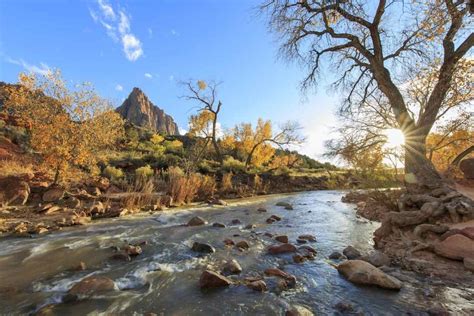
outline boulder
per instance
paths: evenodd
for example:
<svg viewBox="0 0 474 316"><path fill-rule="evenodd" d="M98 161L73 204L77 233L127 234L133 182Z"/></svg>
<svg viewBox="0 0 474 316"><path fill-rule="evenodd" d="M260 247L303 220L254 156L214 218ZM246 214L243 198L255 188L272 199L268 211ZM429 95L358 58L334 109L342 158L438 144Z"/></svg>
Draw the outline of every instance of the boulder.
<svg viewBox="0 0 474 316"><path fill-rule="evenodd" d="M244 249L249 249L250 246L249 245L247 241L243 240L241 241L239 241L236 245L237 248Z"/></svg>
<svg viewBox="0 0 474 316"><path fill-rule="evenodd" d="M220 223L216 222L211 226L219 228L225 228L226 226L227 225Z"/></svg>
<svg viewBox="0 0 474 316"><path fill-rule="evenodd" d="M305 240L312 242L316 242L316 237L313 235L307 234L302 235L298 236L298 239Z"/></svg>
<svg viewBox="0 0 474 316"><path fill-rule="evenodd" d="M259 212L267 212L267 209L266 209L262 207L261 207L256 210Z"/></svg>
<svg viewBox="0 0 474 316"><path fill-rule="evenodd" d="M274 255L279 254L296 252L297 248L293 245L288 243L285 244L275 245L269 247L268 250L269 253Z"/></svg>
<svg viewBox="0 0 474 316"><path fill-rule="evenodd" d="M341 253L337 251L332 252L329 256L329 259L338 260L345 258L345 256Z"/></svg>
<svg viewBox="0 0 474 316"><path fill-rule="evenodd" d="M0 178L0 205L25 205L29 197L30 192L30 188L28 183L21 177L10 176L8 177Z"/></svg>
<svg viewBox="0 0 474 316"><path fill-rule="evenodd" d="M231 246L235 245L235 242L233 240L229 239L226 239L223 241L226 246Z"/></svg>
<svg viewBox="0 0 474 316"><path fill-rule="evenodd" d="M383 288L395 290L400 290L402 286L401 282L397 279L393 277L388 275L376 267L367 262L360 260L349 260L342 263L337 266L337 270L352 283L360 284L365 285L374 285Z"/></svg>
<svg viewBox="0 0 474 316"><path fill-rule="evenodd" d="M192 248L193 251L204 253L214 253L215 251L214 247L211 246L211 245L204 243L194 242Z"/></svg>
<svg viewBox="0 0 474 316"><path fill-rule="evenodd" d="M116 288L115 284L113 280L107 277L101 276L89 276L74 284L69 290L65 298L64 297L65 301L73 301L78 299L85 298L98 294L106 292L115 290Z"/></svg>
<svg viewBox="0 0 474 316"><path fill-rule="evenodd" d="M389 266L391 262L390 258L385 254L380 251L376 250L373 250L366 255L362 257L361 256L361 260L368 262L376 267L385 266Z"/></svg>
<svg viewBox="0 0 474 316"><path fill-rule="evenodd" d="M267 291L267 287L266 283L262 280L258 280L251 282L247 283L247 287L255 291L262 292L263 292Z"/></svg>
<svg viewBox="0 0 474 316"><path fill-rule="evenodd" d="M356 249L352 246L348 246L343 250L343 254L350 260L356 259L360 257L361 257L361 253Z"/></svg>
<svg viewBox="0 0 474 316"><path fill-rule="evenodd" d="M269 276L273 276L281 278L285 280L286 281L285 283L286 287L294 287L296 284L296 277L277 268L269 268L264 271L265 276L266 275Z"/></svg>
<svg viewBox="0 0 474 316"><path fill-rule="evenodd" d="M239 225L243 223L238 219L233 219L231 222L232 225Z"/></svg>
<svg viewBox="0 0 474 316"><path fill-rule="evenodd" d="M288 243L289 241L288 236L286 235L278 235L280 236L276 236L275 239L276 240L282 243Z"/></svg>
<svg viewBox="0 0 474 316"><path fill-rule="evenodd" d="M294 256L293 254L293 258L292 256L294 262L297 263L302 263L307 260L306 259L304 256L303 256L299 254L295 254Z"/></svg>
<svg viewBox="0 0 474 316"><path fill-rule="evenodd" d="M292 204L291 204L287 202L278 202L277 201L276 206L280 206L286 208L293 209Z"/></svg>
<svg viewBox="0 0 474 316"><path fill-rule="evenodd" d="M208 289L215 288L224 287L228 286L232 284L232 281L224 276L220 275L220 274L210 270L207 270L203 271L200 277L199 284L200 288L203 289Z"/></svg>
<svg viewBox="0 0 474 316"><path fill-rule="evenodd" d="M464 258L463 263L465 268L471 271L472 272L474 272L474 258Z"/></svg>
<svg viewBox="0 0 474 316"><path fill-rule="evenodd" d="M461 234L456 234L449 237L439 243L435 244L434 249L435 253L443 257L455 260L462 260L465 258L474 258L474 240L471 239Z"/></svg>
<svg viewBox="0 0 474 316"><path fill-rule="evenodd" d="M202 217L196 216L195 216L188 221L187 225L190 226L198 226L205 225L208 223Z"/></svg>
<svg viewBox="0 0 474 316"><path fill-rule="evenodd" d="M303 253L304 254L308 253L314 255L314 257L317 253L316 249L308 245L303 245L298 248L298 251Z"/></svg>
<svg viewBox="0 0 474 316"><path fill-rule="evenodd" d="M242 272L242 268L238 262L234 259L231 260L226 262L225 261L223 268L223 273L228 275L235 274L239 274Z"/></svg>
<svg viewBox="0 0 474 316"><path fill-rule="evenodd" d="M462 160L459 165L460 170L464 173L464 177L467 179L474 179L474 158L466 158Z"/></svg>
<svg viewBox="0 0 474 316"><path fill-rule="evenodd" d="M57 201L63 198L65 193L65 190L62 188L58 187L54 187L49 189L43 194L42 199L45 202L52 202Z"/></svg>
<svg viewBox="0 0 474 316"><path fill-rule="evenodd" d="M312 316L314 315L310 310L305 307L297 305L294 306L292 306L287 312L286 310L285 316Z"/></svg>

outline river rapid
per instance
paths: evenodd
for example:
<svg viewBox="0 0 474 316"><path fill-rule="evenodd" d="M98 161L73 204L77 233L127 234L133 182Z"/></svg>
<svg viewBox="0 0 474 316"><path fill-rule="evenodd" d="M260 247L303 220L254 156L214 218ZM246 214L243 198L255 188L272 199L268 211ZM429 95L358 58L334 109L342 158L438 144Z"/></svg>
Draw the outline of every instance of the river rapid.
<svg viewBox="0 0 474 316"><path fill-rule="evenodd" d="M55 304L50 311L53 315L89 315L104 314L137 315L151 313L166 315L284 315L290 306L300 305L312 310L316 315L339 314L335 306L339 302L351 303L356 313L371 315L427 315L427 310L440 303L455 314L463 314L474 306L472 299L474 290L451 286L395 269L392 274L405 283L400 292L354 285L340 276L334 266L337 262L328 259L329 254L352 245L364 253L372 249L372 235L378 224L356 217L353 206L341 202L342 191L316 191L293 194L260 197L233 202L228 206L203 206L171 210L144 216L103 220L90 225L73 228L47 235L30 238L0 238L0 314L28 314L36 312L46 305ZM277 267L297 277L296 288L280 292L271 290L263 293L254 291L242 285L202 292L198 284L201 272L208 267L219 272L223 260L236 259L244 270L236 279L262 274L266 268ZM316 235L317 242L308 243L318 251L316 260L295 264L291 255L269 255L265 248L277 242L263 233L286 234L292 243L302 234ZM90 275L104 275L115 281L117 290L98 296L72 303L61 303L62 298L73 284ZM130 261L110 260L114 247L147 241L142 247L143 253ZM195 241L208 243L216 248L216 252L208 255L192 252L191 245ZM235 241L246 240L251 245L248 250L240 251L234 247L226 247L222 241L229 238ZM192 227L182 226L193 216L202 216L210 225ZM265 220L273 214L283 217L281 221L268 225ZM280 201L292 203L295 210L287 210L274 204ZM74 268L82 261L88 267L80 272ZM211 227L214 222L225 223L226 228ZM231 225L233 219L239 219L242 224ZM244 229L248 224L255 224L256 228ZM262 206L268 212L257 212Z"/></svg>

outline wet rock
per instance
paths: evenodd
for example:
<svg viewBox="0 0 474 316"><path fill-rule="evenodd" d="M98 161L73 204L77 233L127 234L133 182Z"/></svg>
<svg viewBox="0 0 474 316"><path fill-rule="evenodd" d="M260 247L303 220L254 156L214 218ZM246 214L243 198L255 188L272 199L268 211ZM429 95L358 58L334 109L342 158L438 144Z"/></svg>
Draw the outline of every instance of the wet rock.
<svg viewBox="0 0 474 316"><path fill-rule="evenodd" d="M387 266L389 266L391 262L390 258L385 254L380 251L376 250L374 250L370 252L365 256L361 257L360 259L368 262L376 267Z"/></svg>
<svg viewBox="0 0 474 316"><path fill-rule="evenodd" d="M190 226L197 226L206 225L207 223L202 217L196 216L194 217L188 221L187 225Z"/></svg>
<svg viewBox="0 0 474 316"><path fill-rule="evenodd" d="M279 202L275 204L277 205L275 206L279 206L290 209L293 209L292 204L291 204L287 202Z"/></svg>
<svg viewBox="0 0 474 316"><path fill-rule="evenodd" d="M462 260L465 258L474 258L474 240L460 234L456 234L445 239L445 240L435 244L434 249L435 253L441 256L455 260Z"/></svg>
<svg viewBox="0 0 474 316"><path fill-rule="evenodd" d="M312 242L316 242L316 237L313 235L307 234L302 235L298 236L298 239L304 240Z"/></svg>
<svg viewBox="0 0 474 316"><path fill-rule="evenodd" d="M307 242L307 240L298 238L297 240L296 240L298 244L306 244Z"/></svg>
<svg viewBox="0 0 474 316"><path fill-rule="evenodd" d="M233 240L229 239L226 239L223 241L226 246L231 246L235 245L235 242Z"/></svg>
<svg viewBox="0 0 474 316"><path fill-rule="evenodd" d="M256 228L256 225L252 224L247 224L249 225L246 225L244 229L247 229L248 230Z"/></svg>
<svg viewBox="0 0 474 316"><path fill-rule="evenodd" d="M223 267L223 273L226 274L230 275L233 274L239 274L242 272L242 268L238 262L234 259L231 260L226 262L225 263Z"/></svg>
<svg viewBox="0 0 474 316"><path fill-rule="evenodd" d="M202 272L199 282L199 285L201 289L207 289L223 287L229 286L232 282L231 280L217 273L210 270L206 270Z"/></svg>
<svg viewBox="0 0 474 316"><path fill-rule="evenodd" d="M114 260L131 261L131 256L124 252L118 252L120 253L116 253L111 256L110 259Z"/></svg>
<svg viewBox="0 0 474 316"><path fill-rule="evenodd" d="M63 198L65 193L65 191L64 189L59 187L55 187L48 190L43 194L42 200L45 202L52 202L57 201Z"/></svg>
<svg viewBox="0 0 474 316"><path fill-rule="evenodd" d="M360 257L361 257L361 253L356 249L352 246L348 246L343 250L343 254L350 260L356 259Z"/></svg>
<svg viewBox="0 0 474 316"><path fill-rule="evenodd" d="M288 236L286 235L278 235L280 236L276 236L275 239L276 240L282 243L288 243L289 241Z"/></svg>
<svg viewBox="0 0 474 316"><path fill-rule="evenodd" d="M282 218L276 215L272 215L265 221L268 223L272 223L276 221L280 221L281 219Z"/></svg>
<svg viewBox="0 0 474 316"><path fill-rule="evenodd" d="M274 255L279 254L287 253L296 252L297 248L293 245L288 243L285 244L275 245L269 247L268 250L269 253Z"/></svg>
<svg viewBox="0 0 474 316"><path fill-rule="evenodd" d="M294 306L292 306L287 312L286 310L285 316L313 316L314 314L307 308L302 306L296 305Z"/></svg>
<svg viewBox="0 0 474 316"><path fill-rule="evenodd" d="M263 212L267 212L267 209L260 207L262 208L258 208L257 211L263 213Z"/></svg>
<svg viewBox="0 0 474 316"><path fill-rule="evenodd" d="M277 268L269 268L264 271L264 273L265 275L270 276L274 276L279 277L285 280L286 282L286 286L291 288L295 286L296 284L296 277Z"/></svg>
<svg viewBox="0 0 474 316"><path fill-rule="evenodd" d="M271 238L273 238L273 234L268 232L266 232L265 231L264 236Z"/></svg>
<svg viewBox="0 0 474 316"><path fill-rule="evenodd" d="M231 222L232 225L239 225L243 223L238 219L233 219Z"/></svg>
<svg viewBox="0 0 474 316"><path fill-rule="evenodd" d="M474 258L464 258L463 263L465 268L473 272L474 272Z"/></svg>
<svg viewBox="0 0 474 316"><path fill-rule="evenodd" d="M338 302L334 307L336 310L342 313L350 313L354 312L354 308L351 303L340 301L342 302Z"/></svg>
<svg viewBox="0 0 474 316"><path fill-rule="evenodd" d="M338 260L343 259L346 257L343 254L337 251L332 252L329 256L329 259Z"/></svg>
<svg viewBox="0 0 474 316"><path fill-rule="evenodd" d="M293 210L294 209L292 205L288 205L284 207L286 211L287 210Z"/></svg>
<svg viewBox="0 0 474 316"><path fill-rule="evenodd" d="M142 252L142 250L140 246L128 245L123 249L125 253L126 253L130 256L137 256L141 254Z"/></svg>
<svg viewBox="0 0 474 316"><path fill-rule="evenodd" d="M337 270L351 282L358 284L369 285L373 285L384 288L389 289L396 290L400 290L402 286L401 282L397 279L383 272L379 269L367 262L360 260L349 260L342 263L337 266Z"/></svg>
<svg viewBox="0 0 474 316"><path fill-rule="evenodd" d="M267 220L266 218L266 223L271 224L275 222L276 222L276 220L272 218L268 218Z"/></svg>
<svg viewBox="0 0 474 316"><path fill-rule="evenodd" d="M114 281L112 279L102 276L89 276L74 284L71 288L67 293L66 297L62 300L66 302L74 301L79 299L89 297L98 294L106 292L115 290L116 288Z"/></svg>
<svg viewBox="0 0 474 316"><path fill-rule="evenodd" d="M307 260L306 259L304 256L303 256L299 254L295 254L294 256L293 254L293 258L292 256L294 262L297 263L302 263Z"/></svg>
<svg viewBox="0 0 474 316"><path fill-rule="evenodd" d="M247 284L246 286L251 289L255 291L262 292L263 292L267 291L267 287L266 283L262 280L256 280L258 281L254 281Z"/></svg>
<svg viewBox="0 0 474 316"><path fill-rule="evenodd" d="M317 254L317 250L312 247L308 245L303 245L298 248L298 251L304 251L309 252L315 255Z"/></svg>
<svg viewBox="0 0 474 316"><path fill-rule="evenodd" d="M216 222L211 226L219 228L225 228L226 226L227 225L220 223Z"/></svg>
<svg viewBox="0 0 474 316"><path fill-rule="evenodd" d="M249 245L247 241L243 240L244 241L239 241L236 245L237 248L243 249L247 250L245 249L249 249L250 246Z"/></svg>
<svg viewBox="0 0 474 316"><path fill-rule="evenodd" d="M193 251L204 253L214 253L215 251L214 247L213 247L210 245L205 243L195 242L194 241L192 248Z"/></svg>

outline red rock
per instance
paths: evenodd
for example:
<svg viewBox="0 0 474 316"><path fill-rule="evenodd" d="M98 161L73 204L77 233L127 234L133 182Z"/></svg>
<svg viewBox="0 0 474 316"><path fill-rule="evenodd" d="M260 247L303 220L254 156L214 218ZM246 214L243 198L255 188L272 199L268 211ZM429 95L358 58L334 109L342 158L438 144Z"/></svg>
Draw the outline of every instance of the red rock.
<svg viewBox="0 0 474 316"><path fill-rule="evenodd" d="M269 247L267 251L271 254L278 254L287 253L296 252L297 248L293 245L288 243L286 244L274 245Z"/></svg>
<svg viewBox="0 0 474 316"><path fill-rule="evenodd" d="M305 240L309 241L314 242L316 241L316 237L312 235L308 234L303 234L305 235L300 235L298 238L298 239Z"/></svg>
<svg viewBox="0 0 474 316"><path fill-rule="evenodd" d="M229 286L232 282L231 280L215 272L208 270L204 270L206 271L203 271L200 278L199 283L200 288L216 288Z"/></svg>
<svg viewBox="0 0 474 316"><path fill-rule="evenodd" d="M90 296L99 293L115 290L115 285L114 281L107 277L99 276L91 276L85 278L73 285L73 287L68 291L68 295L74 296L77 299L78 296Z"/></svg>
<svg viewBox="0 0 474 316"><path fill-rule="evenodd" d="M379 286L380 287L395 290L400 290L402 286L401 282L397 279L384 273L384 272L367 262L360 260L349 260L342 263L337 266L337 270L351 282L358 284Z"/></svg>
<svg viewBox="0 0 474 316"><path fill-rule="evenodd" d="M264 271L264 273L265 275L270 276L274 276L282 278L286 281L287 281L286 284L287 287L294 287L294 286L296 283L296 277L277 268L269 268Z"/></svg>
<svg viewBox="0 0 474 316"><path fill-rule="evenodd" d="M254 281L247 284L247 287L256 291L263 292L267 290L267 286L265 282L262 280L256 280L258 281Z"/></svg>
<svg viewBox="0 0 474 316"><path fill-rule="evenodd" d="M226 246L231 246L235 245L235 242L233 240L229 239L226 239L223 241Z"/></svg>
<svg viewBox="0 0 474 316"><path fill-rule="evenodd" d="M435 253L441 256L455 260L462 260L465 258L474 258L474 240L460 234L455 234L457 235L450 236L444 240L436 244L434 248Z"/></svg>
<svg viewBox="0 0 474 316"><path fill-rule="evenodd" d="M463 234L465 236L471 238L469 239L474 239L474 227L466 227L461 230L461 234Z"/></svg>
<svg viewBox="0 0 474 316"><path fill-rule="evenodd" d="M282 243L287 243L289 242L288 237L287 235L278 235L280 236L276 236L275 239L276 240Z"/></svg>

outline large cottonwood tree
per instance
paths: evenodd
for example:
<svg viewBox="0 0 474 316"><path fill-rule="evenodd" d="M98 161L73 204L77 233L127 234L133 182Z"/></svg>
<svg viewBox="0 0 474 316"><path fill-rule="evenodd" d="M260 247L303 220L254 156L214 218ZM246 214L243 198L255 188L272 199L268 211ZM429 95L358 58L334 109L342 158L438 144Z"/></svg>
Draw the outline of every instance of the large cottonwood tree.
<svg viewBox="0 0 474 316"><path fill-rule="evenodd" d="M297 60L307 67L307 73L302 83L303 88L309 88L316 84L320 70L324 66L339 75L334 86L346 91L343 109L349 113L367 105L371 96L378 93L382 94L398 128L404 132L406 140L405 170L409 180L424 187L434 187L439 185L440 176L426 156L426 138L436 122L449 108L445 105L447 99L454 97L452 86L453 81L462 69L460 61L469 60L468 54L474 43L474 36L469 26L473 21L469 11L469 1L455 0L380 0L376 1L362 0L268 0L262 6L262 10L270 15L270 28L278 33L282 42L281 55L291 60ZM420 68L434 75L433 84L424 86L424 102L415 105L416 114L409 108L410 76L414 73L420 73ZM472 62L467 65L472 68Z"/></svg>

